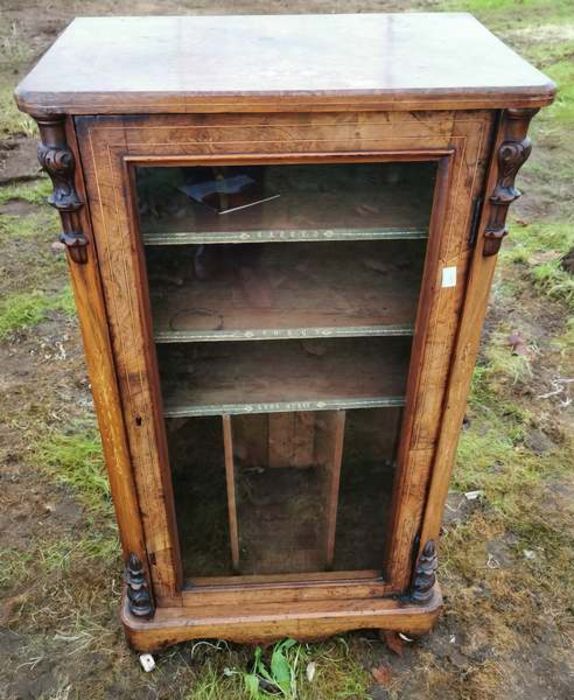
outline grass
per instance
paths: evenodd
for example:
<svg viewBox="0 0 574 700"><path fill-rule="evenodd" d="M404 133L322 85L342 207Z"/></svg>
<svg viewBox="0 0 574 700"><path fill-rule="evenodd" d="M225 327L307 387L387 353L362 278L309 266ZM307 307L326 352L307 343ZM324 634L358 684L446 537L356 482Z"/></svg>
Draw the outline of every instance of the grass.
<svg viewBox="0 0 574 700"><path fill-rule="evenodd" d="M574 279L571 274L565 271L562 267L560 259L555 259L538 265L532 269L531 273L536 287L543 290L548 296L565 300L574 312Z"/></svg>
<svg viewBox="0 0 574 700"><path fill-rule="evenodd" d="M37 132L37 128L33 119L29 116L19 111L15 104L13 95L14 87L12 84L0 86L0 136L4 137L15 136L34 136Z"/></svg>
<svg viewBox="0 0 574 700"><path fill-rule="evenodd" d="M39 462L57 482L70 487L91 512L111 515L110 487L105 471L99 434L93 426L77 426L73 432L66 434L54 432L40 442L36 450Z"/></svg>
<svg viewBox="0 0 574 700"><path fill-rule="evenodd" d="M495 30L510 27L532 26L537 21L543 18L544 23L552 23L572 19L572 8L570 0L444 0L438 3L440 9L444 11L462 11L471 12Z"/></svg>
<svg viewBox="0 0 574 700"><path fill-rule="evenodd" d="M551 298L564 301L570 309L574 311L574 277L562 267L562 259L570 250L574 249L574 224L561 222L538 222L526 226L514 225L512 230L511 243L501 254L502 263L518 265L530 276L535 289Z"/></svg>
<svg viewBox="0 0 574 700"><path fill-rule="evenodd" d="M21 200L32 204L43 205L49 208L46 200L52 191L52 185L50 179L45 175L41 175L38 179L31 182L17 183L8 184L0 187L0 205L13 200Z"/></svg>
<svg viewBox="0 0 574 700"><path fill-rule="evenodd" d="M21 292L7 295L0 303L0 340L7 338L10 334L35 325L44 319L51 312L59 311L69 315L73 314L75 310L71 289L67 286L62 292L52 295L41 291Z"/></svg>
<svg viewBox="0 0 574 700"><path fill-rule="evenodd" d="M19 112L13 99L14 85L14 76L31 58L31 51L28 44L21 35L19 27L16 23L10 23L0 15L0 136L31 135L36 132L34 122L29 116Z"/></svg>
<svg viewBox="0 0 574 700"><path fill-rule="evenodd" d="M545 121L552 122L554 129L558 128L562 125L566 125L570 126L574 124L574 65L573 61L574 51L574 40L566 46L562 48L562 52L568 54L568 57L546 66L545 70L551 79L555 81L559 87L559 90L554 104L549 107L548 112L545 116Z"/></svg>
<svg viewBox="0 0 574 700"><path fill-rule="evenodd" d="M0 568L0 589L9 589L17 588L29 577L30 566L33 559L33 553L31 550L25 551L15 547L4 547L0 549L0 560L3 564Z"/></svg>
<svg viewBox="0 0 574 700"><path fill-rule="evenodd" d="M11 215L5 214L0 216L0 243L6 244L11 241L15 241L19 242L35 238L41 238L43 243L46 236L46 232L55 227L55 218L53 212L42 210L25 215Z"/></svg>
<svg viewBox="0 0 574 700"><path fill-rule="evenodd" d="M111 533L100 532L94 527L93 531L78 538L68 535L55 541L49 542L39 549L36 559L46 573L58 572L65 573L75 562L89 566L92 560L100 560L107 565L116 563L118 544L117 538Z"/></svg>

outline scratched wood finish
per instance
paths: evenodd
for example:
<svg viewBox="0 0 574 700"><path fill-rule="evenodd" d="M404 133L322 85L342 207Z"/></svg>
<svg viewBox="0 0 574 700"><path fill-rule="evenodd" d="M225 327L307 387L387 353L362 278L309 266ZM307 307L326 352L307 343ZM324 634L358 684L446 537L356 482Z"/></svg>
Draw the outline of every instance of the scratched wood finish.
<svg viewBox="0 0 574 700"><path fill-rule="evenodd" d="M206 606L190 615L185 608L161 608L157 610L155 618L145 623L132 616L124 604L121 611L121 617L130 644L139 651L155 651L167 645L198 638L224 638L240 643L267 643L287 637L295 638L302 641L315 641L325 637L359 629L379 629L390 630L418 636L431 629L439 614L442 603L440 588L436 584L430 601L423 605L415 605L388 598L377 597L340 600L310 600L280 604L275 602L271 604L227 605Z"/></svg>
<svg viewBox="0 0 574 700"><path fill-rule="evenodd" d="M485 172L491 153L494 114L490 113L470 113L458 112L452 124L451 142L460 144L452 158L442 160L431 222L425 274L419 303L407 390L406 404L398 460L400 467L395 485L391 531L385 575L400 592L410 581L412 542L421 528L425 492L441 427L441 412L460 313L464 297L465 281L472 249L469 242L474 203L483 193ZM446 267L456 267L457 283L455 287L442 287L442 270Z"/></svg>
<svg viewBox="0 0 574 700"><path fill-rule="evenodd" d="M78 215L90 249L86 263L81 265L69 261L69 270L84 347L85 356L111 490L123 553L126 560L130 553L136 553L147 569L146 547L135 486L131 460L126 439L120 392L116 373L96 247L87 206L83 206ZM76 161L75 187L81 201L86 203L87 199L82 171L79 167L79 155L74 126L70 119L66 125L67 141Z"/></svg>
<svg viewBox="0 0 574 700"><path fill-rule="evenodd" d="M71 114L230 111L384 110L475 109L549 104L554 93L554 84L503 44L470 15L462 13L182 17L83 18L75 20L18 87L17 97L20 108L36 113L59 111Z"/></svg>

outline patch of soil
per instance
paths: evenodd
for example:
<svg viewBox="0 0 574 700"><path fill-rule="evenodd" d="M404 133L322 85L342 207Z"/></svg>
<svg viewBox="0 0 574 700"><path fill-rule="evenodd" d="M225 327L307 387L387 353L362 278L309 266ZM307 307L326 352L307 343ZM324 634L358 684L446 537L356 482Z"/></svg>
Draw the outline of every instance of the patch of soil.
<svg viewBox="0 0 574 700"><path fill-rule="evenodd" d="M19 199L10 199L2 205L0 205L0 215L15 216L25 216L36 213L38 210L38 206L32 203Z"/></svg>
<svg viewBox="0 0 574 700"><path fill-rule="evenodd" d="M561 259L561 267L566 271L573 275L574 275L574 247Z"/></svg>
<svg viewBox="0 0 574 700"><path fill-rule="evenodd" d="M15 136L0 142L0 185L12 182L36 179L39 177L41 170L37 157L37 140L24 136Z"/></svg>
<svg viewBox="0 0 574 700"><path fill-rule="evenodd" d="M467 521L474 512L482 507L482 502L480 497L470 500L462 493L454 491L450 491L448 495L443 514L443 528L446 529L457 526Z"/></svg>
<svg viewBox="0 0 574 700"><path fill-rule="evenodd" d="M85 375L85 369L74 321L67 320L58 313L53 319L44 321L31 331L24 330L14 337L12 344L0 343L0 411L4 419L0 429L1 445L0 454L4 465L0 477L0 546L20 548L25 551L31 539L42 537L57 537L74 529L84 516L82 508L65 490L39 474L29 455L29 434L34 432L33 416L43 417L42 423L67 425L84 415L91 401Z"/></svg>
<svg viewBox="0 0 574 700"><path fill-rule="evenodd" d="M534 429L529 432L524 441L525 446L536 454L541 455L552 450L556 447L555 443L542 431L538 429Z"/></svg>

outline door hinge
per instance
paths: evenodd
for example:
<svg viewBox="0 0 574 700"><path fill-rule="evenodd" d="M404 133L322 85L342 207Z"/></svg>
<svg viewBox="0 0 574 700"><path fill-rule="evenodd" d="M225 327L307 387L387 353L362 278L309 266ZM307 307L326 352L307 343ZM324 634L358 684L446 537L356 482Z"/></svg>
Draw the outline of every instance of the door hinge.
<svg viewBox="0 0 574 700"><path fill-rule="evenodd" d="M482 207L483 201L483 197L476 197L473 203L470 229L468 241L469 248L473 248L476 243L478 232L478 228L481 216Z"/></svg>

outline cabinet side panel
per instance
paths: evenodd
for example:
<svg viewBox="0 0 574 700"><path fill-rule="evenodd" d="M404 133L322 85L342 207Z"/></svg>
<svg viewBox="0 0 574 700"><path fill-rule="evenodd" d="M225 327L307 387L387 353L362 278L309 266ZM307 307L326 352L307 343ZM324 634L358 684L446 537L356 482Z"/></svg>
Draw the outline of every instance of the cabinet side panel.
<svg viewBox="0 0 574 700"><path fill-rule="evenodd" d="M90 220L78 145L73 124L70 119L66 126L67 141L76 161L75 184L80 200L86 203L78 213L82 230L88 241L88 253L86 264L78 264L69 257L69 269L84 347L85 355L98 422L122 547L125 557L134 552L147 565L144 540L125 429L101 280L98 265L98 257Z"/></svg>

